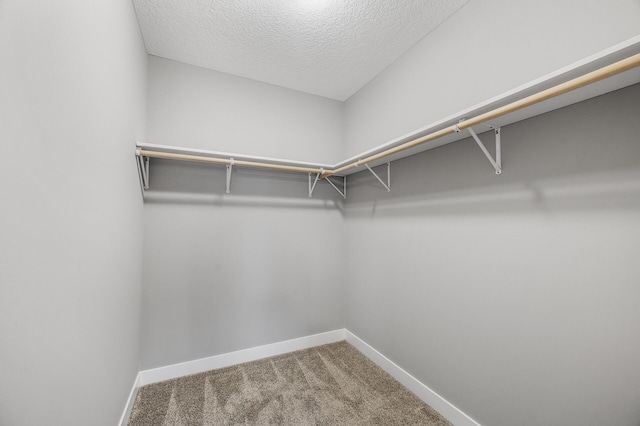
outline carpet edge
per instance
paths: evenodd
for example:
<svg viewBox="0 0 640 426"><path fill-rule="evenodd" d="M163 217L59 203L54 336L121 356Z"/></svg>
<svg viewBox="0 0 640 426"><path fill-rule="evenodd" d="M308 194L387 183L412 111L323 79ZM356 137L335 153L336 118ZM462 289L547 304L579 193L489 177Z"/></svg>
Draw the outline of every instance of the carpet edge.
<svg viewBox="0 0 640 426"><path fill-rule="evenodd" d="M403 369L381 353L354 334L345 329L345 340L361 352L368 358L417 396L421 400L431 407L456 426L481 426L480 424L444 398Z"/></svg>

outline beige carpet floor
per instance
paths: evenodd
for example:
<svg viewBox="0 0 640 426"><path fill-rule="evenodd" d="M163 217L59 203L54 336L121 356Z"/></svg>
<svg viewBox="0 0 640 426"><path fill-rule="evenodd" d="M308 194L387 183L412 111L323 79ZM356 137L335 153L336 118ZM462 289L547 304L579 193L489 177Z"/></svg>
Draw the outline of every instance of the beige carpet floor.
<svg viewBox="0 0 640 426"><path fill-rule="evenodd" d="M409 425L452 426L449 422L349 344L344 341L265 359L140 387L128 424L130 426L253 425Z"/></svg>

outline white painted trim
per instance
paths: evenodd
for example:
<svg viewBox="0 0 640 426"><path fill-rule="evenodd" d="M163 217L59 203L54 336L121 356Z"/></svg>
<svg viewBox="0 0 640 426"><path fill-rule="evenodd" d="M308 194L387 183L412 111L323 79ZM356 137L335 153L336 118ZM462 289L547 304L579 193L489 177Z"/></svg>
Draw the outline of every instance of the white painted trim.
<svg viewBox="0 0 640 426"><path fill-rule="evenodd" d="M138 373L134 382L124 410L122 415L118 424L120 426L127 426L128 421L137 395L137 391L140 386L139 382L140 378L140 374Z"/></svg>
<svg viewBox="0 0 640 426"><path fill-rule="evenodd" d="M443 416L456 426L481 426L475 421L463 412L400 367L354 334L345 329L345 337L348 342L406 387L422 400L437 411Z"/></svg>
<svg viewBox="0 0 640 426"><path fill-rule="evenodd" d="M332 331L270 344L233 352L200 359L142 371L138 374L138 385L140 386L184 376L194 374L261 359L282 354L325 344L337 342L345 339L345 328Z"/></svg>

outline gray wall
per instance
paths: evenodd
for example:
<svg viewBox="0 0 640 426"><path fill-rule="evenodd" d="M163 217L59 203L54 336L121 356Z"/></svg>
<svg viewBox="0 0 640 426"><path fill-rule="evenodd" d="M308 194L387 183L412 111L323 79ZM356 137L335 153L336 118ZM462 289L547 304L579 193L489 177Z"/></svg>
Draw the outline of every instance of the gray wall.
<svg viewBox="0 0 640 426"><path fill-rule="evenodd" d="M151 160L151 185L144 211L143 331L141 342L141 368L145 369L172 364L336 329L344 327L344 291L341 277L343 244L339 244L344 234L341 203L326 182L319 183L313 198L308 199L308 176L234 168L230 194L225 194L225 167L165 161ZM148 129L150 142L289 158L332 161L340 155L341 103L150 56L150 72Z"/></svg>
<svg viewBox="0 0 640 426"><path fill-rule="evenodd" d="M598 0L542 0L531 2L504 0L472 0L349 99L345 105L345 151L350 157L477 104L637 35L640 18L640 2L636 0L613 0L605 2Z"/></svg>
<svg viewBox="0 0 640 426"><path fill-rule="evenodd" d="M640 285L640 139L640 84L502 128L503 173L498 177L473 141L467 139L392 163L392 192L387 194L370 175L360 173L352 177L347 208L347 327L483 425L638 425L640 421ZM484 137L485 143L492 144L492 137Z"/></svg>
<svg viewBox="0 0 640 426"><path fill-rule="evenodd" d="M640 250L638 203L640 157L637 120L640 97L637 88L503 128L504 174L497 176L474 142L462 142L399 161L392 165L393 193L387 194L370 175L360 173L350 178L347 218L347 327L481 423L486 425L567 424L614 424L638 426L639 370L634 359L640 355L639 318L633 301L638 299L640 271L632 256ZM345 152L350 156L422 127L637 35L640 18L640 3L634 0L608 2L569 0L526 3L503 0L473 0L345 102Z"/></svg>
<svg viewBox="0 0 640 426"><path fill-rule="evenodd" d="M133 155L134 141L144 135L144 110L146 79L146 55L130 1L33 1L5 0L0 3L0 401L0 425L114 425L118 421L138 371L138 347L140 320L141 243L141 199Z"/></svg>
<svg viewBox="0 0 640 426"><path fill-rule="evenodd" d="M333 164L342 159L342 122L344 103L256 81L177 62L150 55L148 111L149 121L147 142L228 152Z"/></svg>

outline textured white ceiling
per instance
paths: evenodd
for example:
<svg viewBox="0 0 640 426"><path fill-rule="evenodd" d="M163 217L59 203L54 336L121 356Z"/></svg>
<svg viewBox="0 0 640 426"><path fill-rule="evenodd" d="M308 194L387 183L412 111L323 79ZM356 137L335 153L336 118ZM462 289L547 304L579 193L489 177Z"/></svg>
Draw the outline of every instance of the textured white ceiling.
<svg viewBox="0 0 640 426"><path fill-rule="evenodd" d="M467 0L239 0L133 0L147 50L151 54L338 100L345 100L467 2Z"/></svg>

